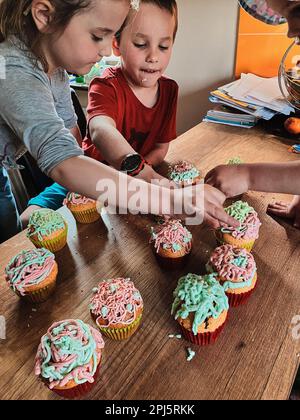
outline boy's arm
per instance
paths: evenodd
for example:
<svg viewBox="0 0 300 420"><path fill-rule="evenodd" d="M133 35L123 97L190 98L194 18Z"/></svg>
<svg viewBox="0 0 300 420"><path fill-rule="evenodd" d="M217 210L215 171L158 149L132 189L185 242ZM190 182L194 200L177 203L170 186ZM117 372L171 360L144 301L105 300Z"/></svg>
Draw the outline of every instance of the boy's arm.
<svg viewBox="0 0 300 420"><path fill-rule="evenodd" d="M117 129L115 122L112 118L105 116L97 116L92 118L89 124L89 130L92 142L100 151L106 161L115 168L119 170L124 157L129 154L137 153ZM151 183L151 180L163 180L164 178L155 171L148 165L145 165L145 167L137 177Z"/></svg>
<svg viewBox="0 0 300 420"><path fill-rule="evenodd" d="M160 165L164 160L168 152L169 147L169 143L157 143L153 149L145 156L146 161L150 164L155 167Z"/></svg>
<svg viewBox="0 0 300 420"><path fill-rule="evenodd" d="M287 163L263 163L253 164L231 165L222 165L217 167L208 173L205 179L205 182L219 189L228 197L233 197L241 194L249 190L280 193L293 194L300 194L300 162L289 162Z"/></svg>

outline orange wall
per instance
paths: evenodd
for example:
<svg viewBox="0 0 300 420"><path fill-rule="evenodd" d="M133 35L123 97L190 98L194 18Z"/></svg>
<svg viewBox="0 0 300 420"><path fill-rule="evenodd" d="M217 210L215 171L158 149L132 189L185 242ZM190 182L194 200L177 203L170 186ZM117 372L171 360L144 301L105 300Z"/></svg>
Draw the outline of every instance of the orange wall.
<svg viewBox="0 0 300 420"><path fill-rule="evenodd" d="M240 77L241 72L247 73L249 72L264 77L272 77L277 75L280 62L285 51L292 42L287 36L287 24L275 26L266 24L257 20L242 9L240 11L240 18L237 50L236 77Z"/></svg>

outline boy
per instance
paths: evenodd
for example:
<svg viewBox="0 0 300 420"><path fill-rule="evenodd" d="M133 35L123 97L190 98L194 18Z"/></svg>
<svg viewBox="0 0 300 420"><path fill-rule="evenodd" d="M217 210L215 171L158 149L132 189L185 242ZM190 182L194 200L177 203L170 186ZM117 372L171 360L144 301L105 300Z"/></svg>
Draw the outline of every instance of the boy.
<svg viewBox="0 0 300 420"><path fill-rule="evenodd" d="M121 67L107 70L102 78L96 78L91 82L89 90L88 119L87 137L83 140L83 149L86 155L100 161L108 163L117 169L124 169L130 174L131 165L136 161L140 160L144 169L136 176L149 182L154 179L164 179L152 168L162 163L168 151L169 142L176 138L176 115L178 92L178 87L175 81L162 76L168 66L171 56L178 25L178 16L176 0L142 0L138 13L132 10L113 42L114 54L121 57ZM23 227L27 225L31 213L38 208L45 207L56 209L60 207L67 192L64 188L54 183L39 195L29 201L29 206L21 216Z"/></svg>

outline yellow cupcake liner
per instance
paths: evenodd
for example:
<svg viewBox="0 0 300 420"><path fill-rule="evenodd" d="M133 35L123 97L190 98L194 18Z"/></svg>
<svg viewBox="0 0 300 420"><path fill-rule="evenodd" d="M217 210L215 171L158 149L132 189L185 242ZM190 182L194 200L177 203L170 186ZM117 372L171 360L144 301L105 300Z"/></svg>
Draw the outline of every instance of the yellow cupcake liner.
<svg viewBox="0 0 300 420"><path fill-rule="evenodd" d="M55 238L47 240L43 240L41 241L30 238L31 242L38 248L45 248L54 253L59 251L60 250L66 245L67 241L67 238L68 228L66 224L63 232Z"/></svg>
<svg viewBox="0 0 300 420"><path fill-rule="evenodd" d="M53 293L55 289L56 285L56 277L53 282L44 287L33 292L25 292L25 295L21 295L20 293L16 291L16 293L20 298L32 303L41 303L47 300Z"/></svg>
<svg viewBox="0 0 300 420"><path fill-rule="evenodd" d="M138 328L141 321L142 315L142 313L133 323L126 327L122 328L113 328L101 327L97 324L99 329L101 333L110 338L113 340L124 340L130 337Z"/></svg>
<svg viewBox="0 0 300 420"><path fill-rule="evenodd" d="M215 237L216 235L217 242L221 245L228 244L237 247L245 249L250 252L251 252L255 243L255 239L247 241L239 239L236 239L229 235L229 239L227 240L226 240L221 232L216 232Z"/></svg>
<svg viewBox="0 0 300 420"><path fill-rule="evenodd" d="M92 223L100 219L100 217L101 217L96 208L92 209L91 209L83 211L72 211L72 213L77 222L81 223L86 224Z"/></svg>

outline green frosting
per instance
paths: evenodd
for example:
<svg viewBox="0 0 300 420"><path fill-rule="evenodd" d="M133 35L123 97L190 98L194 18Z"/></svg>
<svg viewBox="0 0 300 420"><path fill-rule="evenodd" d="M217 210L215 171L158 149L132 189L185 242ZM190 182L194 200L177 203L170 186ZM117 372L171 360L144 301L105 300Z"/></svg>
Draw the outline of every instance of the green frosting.
<svg viewBox="0 0 300 420"><path fill-rule="evenodd" d="M240 157L236 156L238 157L234 157L228 160L227 165L233 165L242 164L243 162Z"/></svg>
<svg viewBox="0 0 300 420"><path fill-rule="evenodd" d="M97 360L96 343L93 337L89 326L80 320L76 320L80 327L83 333L88 339L87 344L83 345L81 341L76 339L71 336L66 335L59 337L59 335L69 328L69 321L61 322L61 324L52 330L52 340L47 333L42 337L41 344L43 348L43 360L41 366L41 373L43 378L50 379L53 381L61 381L71 372L75 369L87 365L93 357L93 369L90 375L94 375L97 368ZM55 369L52 363L52 346L55 346L56 350L62 355L65 355L66 358L71 355L77 355L73 362L67 363L59 369ZM74 379L77 385L87 382L87 378L79 379L76 375ZM59 338L53 338L57 336Z"/></svg>
<svg viewBox="0 0 300 420"><path fill-rule="evenodd" d="M216 279L216 273L201 276L189 273L179 279L177 287L173 294L175 298L172 307L171 313L175 316L175 320L179 317L183 319L188 318L190 313L194 314L194 318L192 328L194 335L198 335L198 327L208 319L212 317L216 319L220 316L222 312L229 309L228 299L223 288Z"/></svg>
<svg viewBox="0 0 300 420"><path fill-rule="evenodd" d="M248 203L241 201L237 201L230 206L224 209L226 213L242 223L244 222L249 214L250 213L254 213L255 211L252 207L248 205Z"/></svg>
<svg viewBox="0 0 300 420"><path fill-rule="evenodd" d="M169 178L175 182L181 182L188 181L197 177L201 174L200 173L197 168L194 168L190 170L185 172L179 173L175 171L170 172L169 177Z"/></svg>
<svg viewBox="0 0 300 420"><path fill-rule="evenodd" d="M27 233L27 237L31 238L30 237L37 234L39 240L42 241L44 237L50 235L58 230L63 229L67 226L62 216L57 212L53 210L49 209L40 209L42 210L37 210L30 216Z"/></svg>

